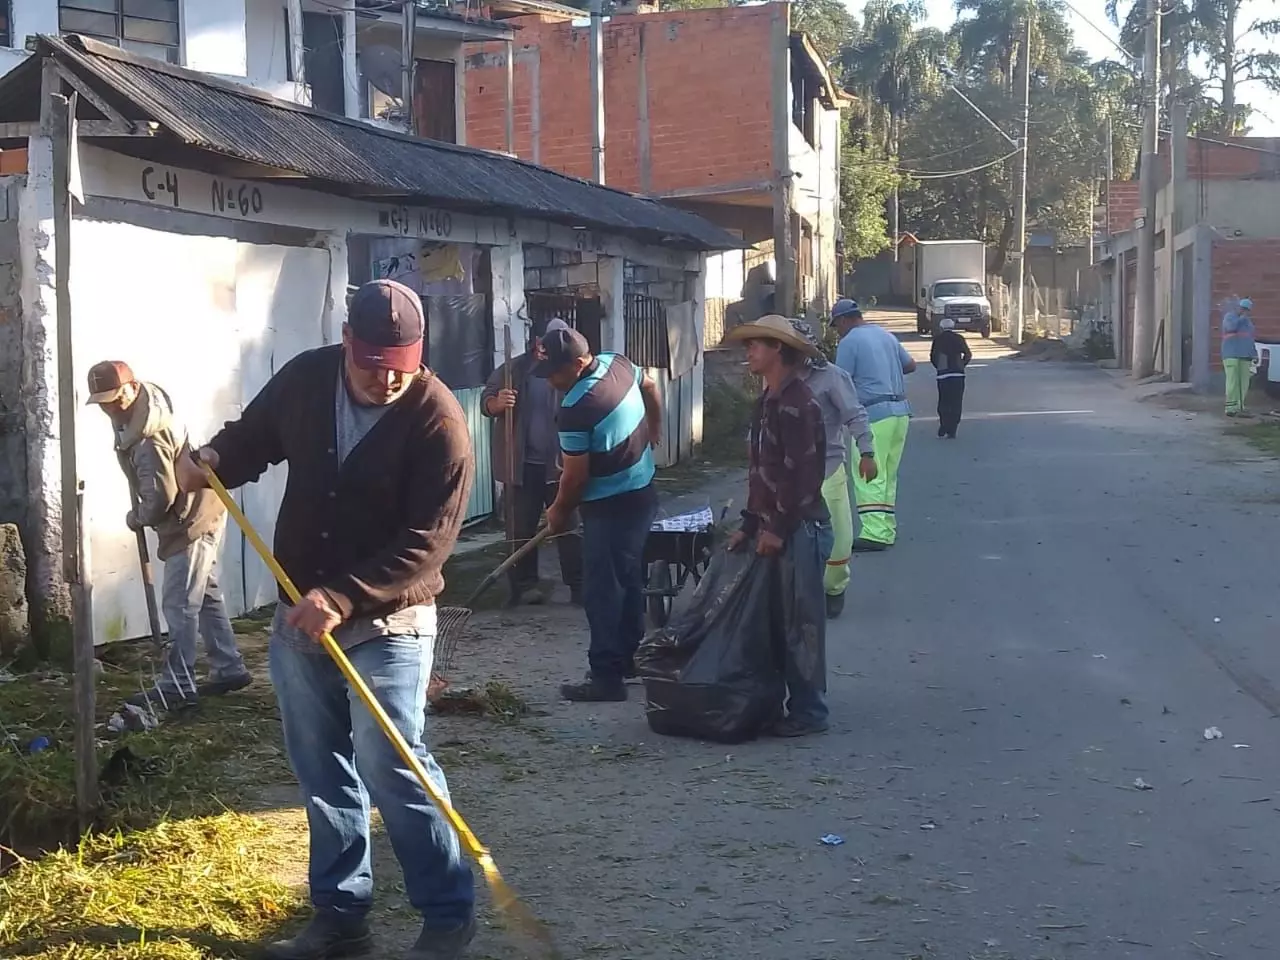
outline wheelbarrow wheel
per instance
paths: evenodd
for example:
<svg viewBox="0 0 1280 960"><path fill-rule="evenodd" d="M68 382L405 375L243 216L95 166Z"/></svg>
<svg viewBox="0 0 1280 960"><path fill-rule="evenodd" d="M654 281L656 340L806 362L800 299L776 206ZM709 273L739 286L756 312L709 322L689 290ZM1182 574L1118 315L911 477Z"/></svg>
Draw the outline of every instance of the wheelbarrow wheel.
<svg viewBox="0 0 1280 960"><path fill-rule="evenodd" d="M646 594L648 618L652 627L659 628L666 625L670 617L674 599L674 584L670 564L666 562L654 562L649 565Z"/></svg>

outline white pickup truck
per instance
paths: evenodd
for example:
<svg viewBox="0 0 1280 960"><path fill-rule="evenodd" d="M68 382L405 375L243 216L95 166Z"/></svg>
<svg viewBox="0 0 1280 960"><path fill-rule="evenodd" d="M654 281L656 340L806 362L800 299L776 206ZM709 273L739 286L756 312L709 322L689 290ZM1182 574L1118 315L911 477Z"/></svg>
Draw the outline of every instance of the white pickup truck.
<svg viewBox="0 0 1280 960"><path fill-rule="evenodd" d="M942 319L953 319L957 331L973 330L988 338L991 332L991 305L985 290L985 246L981 241L959 240L955 241L919 241L915 256L917 330L920 335L933 335L939 330Z"/></svg>

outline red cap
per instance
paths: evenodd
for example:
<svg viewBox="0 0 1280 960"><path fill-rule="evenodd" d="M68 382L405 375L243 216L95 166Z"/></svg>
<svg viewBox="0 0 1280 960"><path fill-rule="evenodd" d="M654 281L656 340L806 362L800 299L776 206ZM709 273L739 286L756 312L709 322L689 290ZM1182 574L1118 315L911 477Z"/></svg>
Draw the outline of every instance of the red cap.
<svg viewBox="0 0 1280 960"><path fill-rule="evenodd" d="M422 364L423 340L425 321L421 300L415 292L403 284L389 280L378 280L362 285L354 295L348 308L349 346L353 363L364 369L388 369L406 373L416 372Z"/></svg>
<svg viewBox="0 0 1280 960"><path fill-rule="evenodd" d="M118 399L125 385L136 382L136 379L130 367L122 361L102 361L91 367L88 376L89 397L87 401L88 405L110 403Z"/></svg>

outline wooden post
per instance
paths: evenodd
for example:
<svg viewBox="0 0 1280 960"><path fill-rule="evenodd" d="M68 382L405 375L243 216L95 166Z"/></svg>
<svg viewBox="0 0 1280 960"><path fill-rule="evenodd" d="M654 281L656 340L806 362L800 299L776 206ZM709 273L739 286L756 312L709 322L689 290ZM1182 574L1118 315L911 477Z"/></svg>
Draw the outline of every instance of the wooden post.
<svg viewBox="0 0 1280 960"><path fill-rule="evenodd" d="M414 103L415 42L416 24L416 0L405 0L402 7L402 109L406 125L406 131L412 134L418 134L417 128Z"/></svg>
<svg viewBox="0 0 1280 960"><path fill-rule="evenodd" d="M44 63L41 133L51 139L52 151L56 326L61 474L61 501L64 578L70 587L72 603L73 671L75 772L77 807L81 829L86 829L95 819L99 803L96 756L95 717L96 707L94 642L91 587L88 576L87 533L83 520L83 485L78 478L75 422L77 409L74 372L71 303L69 284L71 235L70 161L71 105L62 92L62 81L51 58Z"/></svg>
<svg viewBox="0 0 1280 960"><path fill-rule="evenodd" d="M514 408L503 412L503 426L505 437L505 478L503 495L505 531L509 552L514 552L517 546L516 541L515 503L514 495L515 479L515 414ZM508 320L504 328L504 389L511 390L513 386L511 365L513 350L510 320Z"/></svg>

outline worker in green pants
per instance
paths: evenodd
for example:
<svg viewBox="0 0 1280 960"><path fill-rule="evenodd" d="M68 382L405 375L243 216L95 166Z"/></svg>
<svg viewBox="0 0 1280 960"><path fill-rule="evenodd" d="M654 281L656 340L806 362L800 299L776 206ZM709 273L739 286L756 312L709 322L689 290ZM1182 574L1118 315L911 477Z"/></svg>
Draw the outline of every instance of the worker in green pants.
<svg viewBox="0 0 1280 960"><path fill-rule="evenodd" d="M807 358L799 373L822 410L826 441L825 472L822 494L831 518L833 546L825 565L824 582L827 619L837 618L844 609L846 591L850 581L850 562L854 537L853 517L849 489L849 471L845 462L858 463L857 472L862 479L874 479L876 469L870 428L866 412L858 400L855 388L848 374L819 353L816 357ZM816 351L821 349L810 323L792 318L791 325Z"/></svg>
<svg viewBox="0 0 1280 960"><path fill-rule="evenodd" d="M835 363L849 374L870 422L877 470L871 480L861 476L854 478L854 492L861 529L854 543L855 550L884 550L896 543L897 529L896 504L899 469L906 440L911 411L907 401L904 375L915 371L916 363L894 335L878 325L867 323L855 301L842 298L832 309L832 321L841 335Z"/></svg>
<svg viewBox="0 0 1280 960"><path fill-rule="evenodd" d="M1241 298L1236 310L1227 312L1223 318L1221 354L1226 378L1226 397L1225 412L1228 417L1246 415L1246 399L1252 376L1252 366L1256 359L1255 328L1251 315L1253 303L1250 298Z"/></svg>

